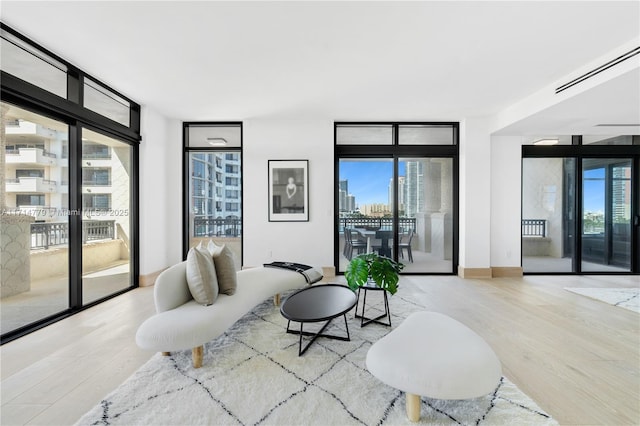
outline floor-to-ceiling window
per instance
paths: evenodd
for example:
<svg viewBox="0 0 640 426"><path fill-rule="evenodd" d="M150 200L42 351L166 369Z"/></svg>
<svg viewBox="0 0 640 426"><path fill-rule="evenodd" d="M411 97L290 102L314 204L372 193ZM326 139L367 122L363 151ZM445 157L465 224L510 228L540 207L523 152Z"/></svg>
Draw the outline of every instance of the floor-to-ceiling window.
<svg viewBox="0 0 640 426"><path fill-rule="evenodd" d="M335 123L336 156L336 206L335 263L338 272L344 272L350 259L361 253L374 251L405 263L404 273L454 273L457 266L456 214L457 200L457 123Z"/></svg>
<svg viewBox="0 0 640 426"><path fill-rule="evenodd" d="M2 23L1 28L1 125L0 168L3 174L0 183L1 236L1 289L0 302L2 343L6 342L136 286L138 273L137 202L137 157L139 136L139 106L55 55L43 49Z"/></svg>
<svg viewBox="0 0 640 426"><path fill-rule="evenodd" d="M132 147L128 144L97 132L82 128L82 153L81 157L82 169L82 263L83 303L88 303L129 287L131 283L131 251L130 246L132 225L131 221L132 201L132 193L131 189L133 168Z"/></svg>
<svg viewBox="0 0 640 426"><path fill-rule="evenodd" d="M236 267L240 268L242 263L242 129L241 123L184 123L184 219L184 256L190 248L200 244L207 246L210 241L218 245L227 245L235 255Z"/></svg>
<svg viewBox="0 0 640 426"><path fill-rule="evenodd" d="M3 175L4 179L2 229L2 283L0 300L1 330L3 335L41 319L66 310L69 306L69 256L68 241L69 231L68 204L69 160L64 148L68 143L68 125L2 101L0 105L2 112L0 129L4 154Z"/></svg>
<svg viewBox="0 0 640 426"><path fill-rule="evenodd" d="M640 273L639 224L638 204L640 181L638 169L640 158L640 138L636 136L572 136L574 137L533 138L523 148L522 179L522 265L524 273Z"/></svg>
<svg viewBox="0 0 640 426"><path fill-rule="evenodd" d="M582 162L582 189L583 199L581 212L582 220L581 244L582 250L581 271L601 272L622 271L629 272L631 268L631 245L632 229L631 204L633 187L632 180L632 160L619 158L585 158Z"/></svg>
<svg viewBox="0 0 640 426"><path fill-rule="evenodd" d="M524 158L522 166L522 264L524 272L571 272L574 266L575 202L575 158L553 157L551 158Z"/></svg>

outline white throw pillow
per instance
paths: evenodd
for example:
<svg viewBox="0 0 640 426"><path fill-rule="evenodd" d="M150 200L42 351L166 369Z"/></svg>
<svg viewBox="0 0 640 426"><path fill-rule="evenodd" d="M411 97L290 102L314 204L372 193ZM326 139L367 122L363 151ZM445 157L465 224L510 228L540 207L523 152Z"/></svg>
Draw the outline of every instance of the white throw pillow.
<svg viewBox="0 0 640 426"><path fill-rule="evenodd" d="M199 249L196 247L190 249L187 256L186 273L186 277L189 289L195 301L198 303L206 306L214 303L219 293L218 282L213 260L206 249Z"/></svg>
<svg viewBox="0 0 640 426"><path fill-rule="evenodd" d="M219 291L221 293L229 295L233 295L236 291L237 285L237 278L233 252L225 245L216 249L213 254L213 259L217 276Z"/></svg>
<svg viewBox="0 0 640 426"><path fill-rule="evenodd" d="M217 251L221 250L224 245L222 246L217 245L211 238L208 243L207 248L210 254L213 256Z"/></svg>

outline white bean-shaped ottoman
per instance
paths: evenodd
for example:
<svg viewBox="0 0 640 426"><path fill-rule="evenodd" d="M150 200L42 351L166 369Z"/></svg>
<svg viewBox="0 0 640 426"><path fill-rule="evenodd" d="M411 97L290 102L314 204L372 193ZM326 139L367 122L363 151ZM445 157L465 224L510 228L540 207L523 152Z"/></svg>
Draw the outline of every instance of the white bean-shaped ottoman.
<svg viewBox="0 0 640 426"><path fill-rule="evenodd" d="M415 423L420 417L420 396L438 399L467 399L479 397L493 392L497 386L502 374L500 362L493 350L480 336L463 324L443 314L432 312L417 312L411 314L395 329L372 345L367 354L366 365L371 374L386 384L406 393L406 407L408 419Z"/></svg>

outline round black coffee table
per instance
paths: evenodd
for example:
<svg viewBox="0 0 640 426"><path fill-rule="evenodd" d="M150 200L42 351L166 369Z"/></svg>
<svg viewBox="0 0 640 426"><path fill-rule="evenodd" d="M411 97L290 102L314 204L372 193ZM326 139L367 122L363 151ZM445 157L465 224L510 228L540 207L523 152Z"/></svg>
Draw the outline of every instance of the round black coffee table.
<svg viewBox="0 0 640 426"><path fill-rule="evenodd" d="M346 317L346 313L353 309L357 301L356 294L346 286L335 284L326 284L306 287L293 293L285 299L280 310L282 315L288 320L286 333L298 334L300 338L299 343L299 355L303 354L318 337L349 341L350 337ZM323 332L331 320L342 315L344 318L347 337L323 334ZM303 330L304 323L318 322L327 321L318 332L308 332ZM291 321L300 322L300 331L290 329ZM313 336L303 349L302 345L303 336Z"/></svg>

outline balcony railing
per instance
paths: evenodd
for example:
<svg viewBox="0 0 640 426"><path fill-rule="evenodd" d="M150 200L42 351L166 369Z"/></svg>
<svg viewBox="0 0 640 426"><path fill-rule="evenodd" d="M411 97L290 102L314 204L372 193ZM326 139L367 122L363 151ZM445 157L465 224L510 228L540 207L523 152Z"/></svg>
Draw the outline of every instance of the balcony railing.
<svg viewBox="0 0 640 426"><path fill-rule="evenodd" d="M112 156L110 152L104 153L106 152L83 152L82 155L82 159L85 160L108 160L112 158Z"/></svg>
<svg viewBox="0 0 640 426"><path fill-rule="evenodd" d="M6 179L7 186L5 191L12 193L51 193L56 191L57 183L54 181L37 177L19 177L17 178L12 178Z"/></svg>
<svg viewBox="0 0 640 426"><path fill-rule="evenodd" d="M242 233L242 224L241 219L235 219L229 218L225 219L221 218L194 218L194 237L206 237L204 236L213 237L213 236L220 237L241 237Z"/></svg>
<svg viewBox="0 0 640 426"><path fill-rule="evenodd" d="M83 180L82 183L83 186L111 186L112 184L110 179L108 180Z"/></svg>
<svg viewBox="0 0 640 426"><path fill-rule="evenodd" d="M542 219L523 219L521 224L522 228L522 237L546 237L547 230L546 227L546 220Z"/></svg>
<svg viewBox="0 0 640 426"><path fill-rule="evenodd" d="M50 165L55 163L51 159L56 159L57 155L45 149L32 147L21 147L16 149L5 149L8 163L32 163Z"/></svg>
<svg viewBox="0 0 640 426"><path fill-rule="evenodd" d="M31 223L31 249L47 249L52 246L68 245L69 239L69 227L67 222L43 222L41 223ZM82 244L86 243L90 241L94 241L110 239L115 239L115 220L97 220L93 221L82 221Z"/></svg>
<svg viewBox="0 0 640 426"><path fill-rule="evenodd" d="M340 218L340 227L339 231L342 232L345 228L376 228L380 230L393 230L393 218L381 218L359 217L357 218ZM416 218L398 218L398 225L401 231L405 232L409 230L416 231Z"/></svg>

